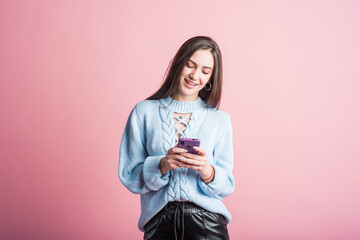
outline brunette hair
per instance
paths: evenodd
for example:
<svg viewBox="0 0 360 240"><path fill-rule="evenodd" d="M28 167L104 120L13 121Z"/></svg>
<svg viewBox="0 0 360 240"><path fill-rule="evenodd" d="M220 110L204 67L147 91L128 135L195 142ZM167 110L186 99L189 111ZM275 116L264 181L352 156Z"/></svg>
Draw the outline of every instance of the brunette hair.
<svg viewBox="0 0 360 240"><path fill-rule="evenodd" d="M207 92L204 87L199 93L199 97L203 99L206 103L207 107L218 108L220 104L222 85L223 74L222 65L222 58L220 50L217 44L214 40L209 37L205 36L196 36L186 41L180 48L170 63L165 75L165 79L162 85L159 90L146 99L150 100L154 100L164 98L175 95L177 91L179 85L180 77L182 71L184 67L192 55L198 50L210 50L214 58L214 68L211 77L209 81L212 85L211 89Z"/></svg>

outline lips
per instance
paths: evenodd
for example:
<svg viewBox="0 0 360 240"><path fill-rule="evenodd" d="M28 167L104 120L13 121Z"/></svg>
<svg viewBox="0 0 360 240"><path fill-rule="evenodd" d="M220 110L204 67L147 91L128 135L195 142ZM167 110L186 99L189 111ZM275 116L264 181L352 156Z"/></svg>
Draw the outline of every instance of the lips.
<svg viewBox="0 0 360 240"><path fill-rule="evenodd" d="M199 84L196 84L186 79L185 78L186 83L187 83L192 86L196 86Z"/></svg>

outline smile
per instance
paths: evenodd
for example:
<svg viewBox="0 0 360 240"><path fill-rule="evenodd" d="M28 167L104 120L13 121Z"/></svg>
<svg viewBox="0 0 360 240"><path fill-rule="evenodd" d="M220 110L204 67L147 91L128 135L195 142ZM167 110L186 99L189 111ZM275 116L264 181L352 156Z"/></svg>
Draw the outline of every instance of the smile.
<svg viewBox="0 0 360 240"><path fill-rule="evenodd" d="M186 83L187 83L192 86L197 86L198 84L193 83L189 81L186 79L185 78Z"/></svg>

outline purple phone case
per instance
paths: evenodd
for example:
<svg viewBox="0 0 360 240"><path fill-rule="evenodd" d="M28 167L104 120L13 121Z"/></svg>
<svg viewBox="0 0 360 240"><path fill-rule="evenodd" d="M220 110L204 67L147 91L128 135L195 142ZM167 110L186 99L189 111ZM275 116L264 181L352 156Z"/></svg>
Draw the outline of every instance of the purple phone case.
<svg viewBox="0 0 360 240"><path fill-rule="evenodd" d="M198 154L198 152L192 147L199 147L200 145L200 141L199 139L191 138L180 138L178 142L178 147L182 148L187 149L189 153Z"/></svg>

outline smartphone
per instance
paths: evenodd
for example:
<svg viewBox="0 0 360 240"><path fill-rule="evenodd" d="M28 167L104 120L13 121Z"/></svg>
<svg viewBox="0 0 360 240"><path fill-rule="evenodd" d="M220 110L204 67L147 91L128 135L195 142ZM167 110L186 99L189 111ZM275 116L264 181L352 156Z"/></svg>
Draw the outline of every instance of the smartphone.
<svg viewBox="0 0 360 240"><path fill-rule="evenodd" d="M192 147L199 147L200 145L200 140L195 138L180 138L178 142L178 147L186 149L189 153L198 154L198 152Z"/></svg>

